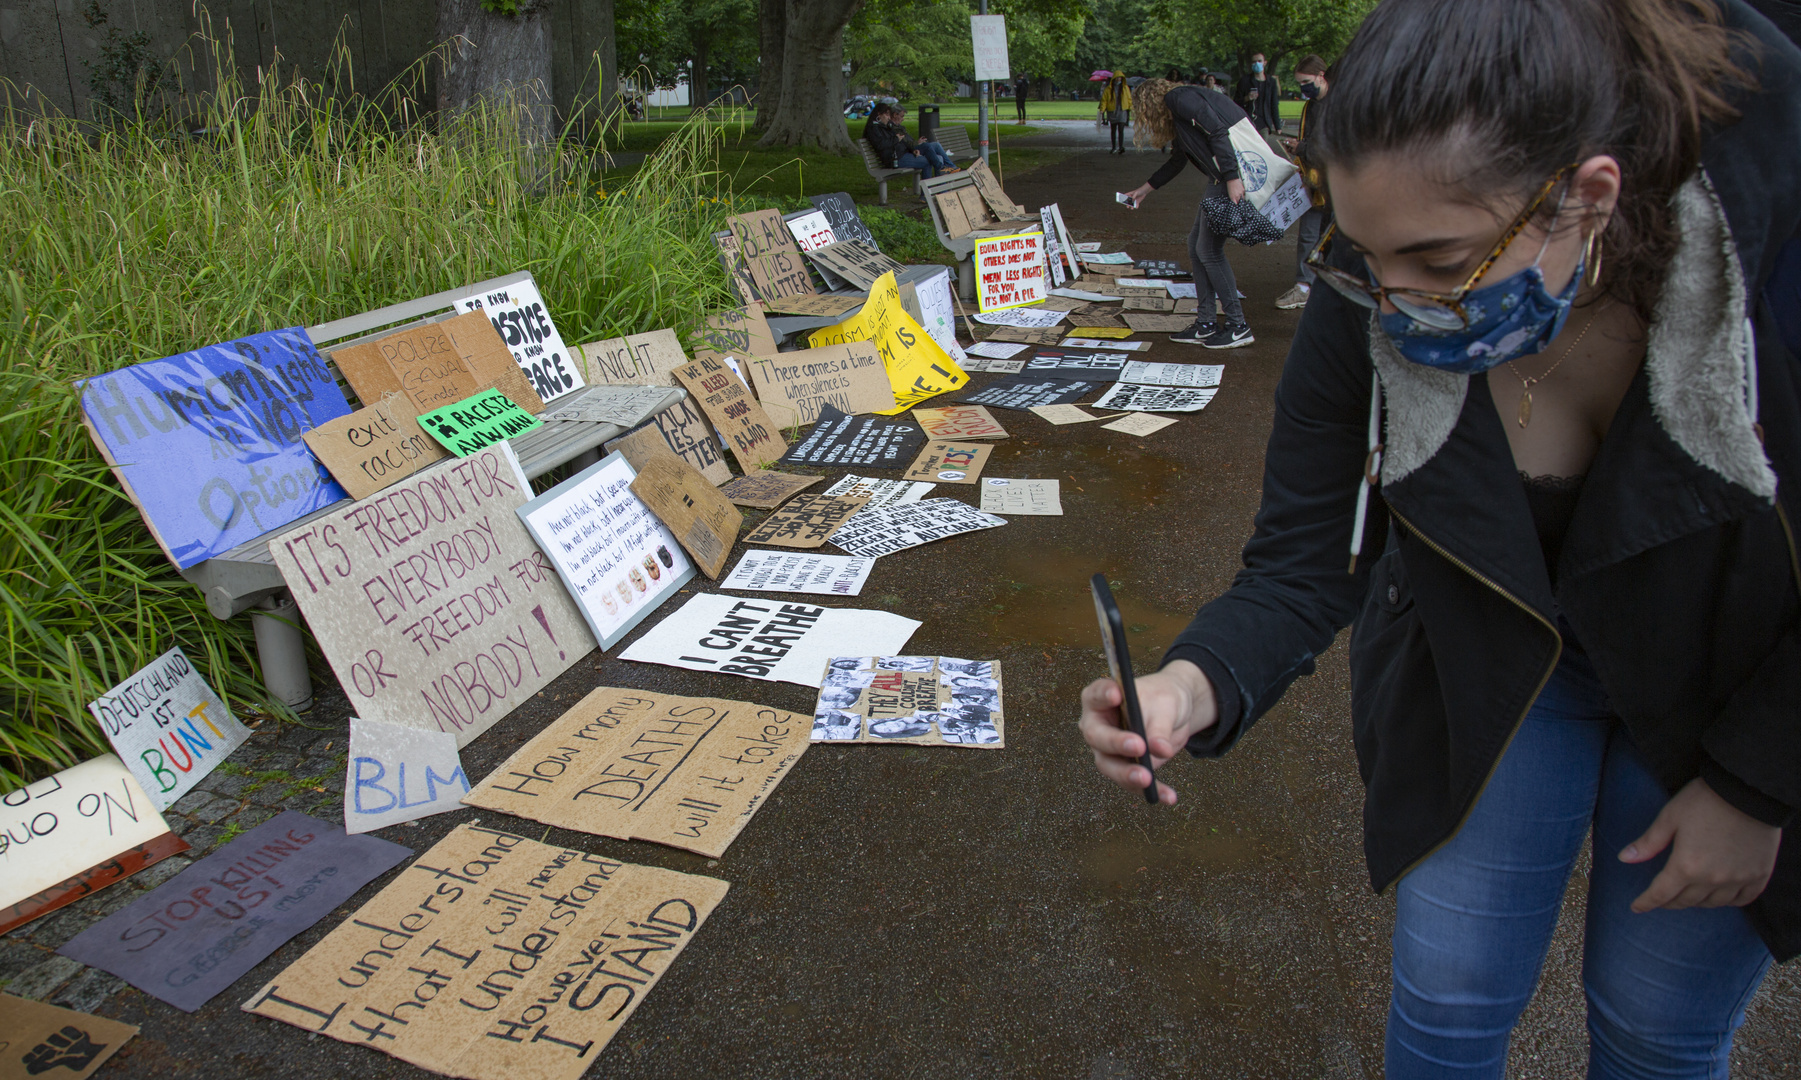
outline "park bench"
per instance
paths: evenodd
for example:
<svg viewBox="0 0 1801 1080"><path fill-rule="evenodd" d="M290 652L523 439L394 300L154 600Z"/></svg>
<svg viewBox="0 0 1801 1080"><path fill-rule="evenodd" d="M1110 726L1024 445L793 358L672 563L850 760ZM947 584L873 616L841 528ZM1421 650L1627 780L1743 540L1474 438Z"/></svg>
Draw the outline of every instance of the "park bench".
<svg viewBox="0 0 1801 1080"><path fill-rule="evenodd" d="M336 512L334 504L183 570L181 575L201 590L210 613L221 620L250 612L265 684L271 695L300 710L310 707L312 695L298 610L268 549L270 540L313 518ZM329 358L329 351L364 342L399 329L436 322L457 315L460 301L532 280L528 272L519 272L307 328L310 339L323 354L352 408L359 407L358 397ZM626 432L614 423L546 420L542 426L510 441L527 477L533 480L571 461L582 467L598 459L598 447ZM687 396L684 390L672 387L658 407L659 412ZM557 399L552 409L579 401L589 390L585 387Z"/></svg>
<svg viewBox="0 0 1801 1080"><path fill-rule="evenodd" d="M1036 220L1007 223L988 229L981 229L956 237L948 235L944 217L935 196L975 185L975 179L967 172L946 174L919 182L919 190L927 206L940 243L958 259L957 267L960 296L967 300L975 299L975 277L972 257L975 243L985 237L1042 231Z"/></svg>
<svg viewBox="0 0 1801 1080"><path fill-rule="evenodd" d="M888 202L887 184L890 179L905 177L919 177L919 171L911 168L892 168L883 166L877 152L866 139L858 139L858 145L864 159L868 174L878 182L879 204L886 206Z"/></svg>
<svg viewBox="0 0 1801 1080"><path fill-rule="evenodd" d="M954 161L976 158L977 152L970 142L967 130L962 124L952 124L938 127L933 131L932 138L939 143L949 157Z"/></svg>

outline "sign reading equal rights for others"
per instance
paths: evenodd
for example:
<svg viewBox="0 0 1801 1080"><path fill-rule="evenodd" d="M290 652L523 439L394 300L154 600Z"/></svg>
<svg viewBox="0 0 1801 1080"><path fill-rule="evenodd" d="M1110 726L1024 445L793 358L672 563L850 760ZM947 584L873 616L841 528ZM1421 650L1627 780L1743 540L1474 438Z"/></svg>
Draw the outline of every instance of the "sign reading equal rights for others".
<svg viewBox="0 0 1801 1080"><path fill-rule="evenodd" d="M1042 234L1022 233L976 241L974 252L975 271L977 275L978 311L985 312L1038 303L1048 296L1042 253Z"/></svg>

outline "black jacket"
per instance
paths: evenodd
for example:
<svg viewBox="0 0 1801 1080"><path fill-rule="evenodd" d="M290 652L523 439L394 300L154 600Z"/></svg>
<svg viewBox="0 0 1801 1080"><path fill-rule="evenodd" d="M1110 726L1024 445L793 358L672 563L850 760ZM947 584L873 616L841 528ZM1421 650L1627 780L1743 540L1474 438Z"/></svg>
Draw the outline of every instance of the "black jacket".
<svg viewBox="0 0 1801 1080"><path fill-rule="evenodd" d="M1245 113L1223 95L1194 86L1183 85L1168 91L1164 100L1171 113L1174 140L1170 157L1148 180L1154 189L1162 187L1182 171L1189 160L1214 183L1239 178L1238 162L1228 132L1233 124L1245 118Z"/></svg>
<svg viewBox="0 0 1801 1080"><path fill-rule="evenodd" d="M1280 118L1280 82L1272 75L1267 74L1263 77L1248 75L1241 77L1234 100L1259 129L1280 131L1282 126ZM1253 102L1248 95L1253 87L1259 90L1258 98Z"/></svg>
<svg viewBox="0 0 1801 1080"><path fill-rule="evenodd" d="M1773 879L1746 914L1779 960L1801 953L1801 578L1794 526L1801 521L1801 360L1784 341L1765 288L1801 233L1801 51L1739 0L1723 3L1728 22L1761 40L1760 91L1741 100L1742 120L1706 138L1701 170L1674 202L1684 240L1671 265L1646 356L1589 471L1564 544L1553 589L1502 424L1484 378L1447 375L1401 359L1363 310L1329 289L1313 290L1279 385L1257 526L1234 586L1204 607L1170 652L1204 669L1221 699L1221 724L1190 742L1197 755L1223 754L1351 623L1352 724L1365 793L1365 848L1373 886L1384 889L1454 835L1563 650L1558 617L1566 619L1637 745L1671 793L1698 775L1738 809L1785 830ZM1373 365L1382 380L1385 450L1361 562L1345 572L1357 491L1365 458ZM1744 391L1751 373L1758 391L1755 428ZM1751 318L1755 354L1745 352L1745 319Z"/></svg>
<svg viewBox="0 0 1801 1080"><path fill-rule="evenodd" d="M913 148L911 140L905 133L904 129L889 123L880 122L872 118L865 125L863 136L870 143L884 167L892 168L896 166L896 159Z"/></svg>

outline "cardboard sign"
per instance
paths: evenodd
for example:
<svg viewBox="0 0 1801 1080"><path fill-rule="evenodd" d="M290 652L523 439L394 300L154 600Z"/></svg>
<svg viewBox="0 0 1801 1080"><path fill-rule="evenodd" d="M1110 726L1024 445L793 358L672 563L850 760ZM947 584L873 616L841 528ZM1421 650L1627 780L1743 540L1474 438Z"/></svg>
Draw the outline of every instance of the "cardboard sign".
<svg viewBox="0 0 1801 1080"><path fill-rule="evenodd" d="M767 357L744 358L754 376L762 406L780 427L788 428L817 422L822 408L829 405L846 414L892 411L896 401L879 351L873 344L863 341L814 348Z"/></svg>
<svg viewBox="0 0 1801 1080"><path fill-rule="evenodd" d="M1005 747L1000 662L924 656L833 657L823 676L811 733L811 741L953 745L997 749Z"/></svg>
<svg viewBox="0 0 1801 1080"><path fill-rule="evenodd" d="M11 909L7 918L24 920L48 910L39 894L58 889L63 883L138 846L151 844L170 832L155 805L118 757L107 753L0 796L0 909Z"/></svg>
<svg viewBox="0 0 1801 1080"><path fill-rule="evenodd" d="M463 300L460 306L467 312L479 312L486 316L537 396L546 403L584 385L578 367L549 316L547 307L531 279L492 293ZM514 398L533 412L539 411L528 401ZM499 388L510 393L508 384L502 382Z"/></svg>
<svg viewBox="0 0 1801 1080"><path fill-rule="evenodd" d="M1037 303L1047 297L1049 286L1045 280L1042 258L1042 235L1037 233L1017 233L976 241L974 248L978 311L987 312Z"/></svg>
<svg viewBox="0 0 1801 1080"><path fill-rule="evenodd" d="M515 512L531 494L510 447L502 443L465 458L447 460L370 498L341 505L270 542L270 553L359 717L455 732L463 746L596 647L579 611Z"/></svg>
<svg viewBox="0 0 1801 1080"><path fill-rule="evenodd" d="M806 252L807 257L817 265L850 282L854 288L867 291L873 289L877 281L887 274L898 273L905 268L899 263L871 247L856 240L844 240Z"/></svg>
<svg viewBox="0 0 1801 1080"><path fill-rule="evenodd" d="M1132 342L1120 340L1104 340L1094 337L1072 337L1063 340L1060 344L1062 348L1077 348L1134 351L1146 351L1150 348L1151 342ZM1117 332L1109 331L1107 337L1123 337L1131 335L1129 329Z"/></svg>
<svg viewBox="0 0 1801 1080"><path fill-rule="evenodd" d="M798 247L789 233L779 211L771 208L730 217L726 223L738 246L739 253L746 261L778 251L797 251Z"/></svg>
<svg viewBox="0 0 1801 1080"><path fill-rule="evenodd" d="M656 412L670 395L671 388L664 386L635 386L591 385L582 395L573 395L542 416L543 420L573 421L593 423L610 423L628 430L641 424Z"/></svg>
<svg viewBox="0 0 1801 1080"><path fill-rule="evenodd" d="M981 511L1000 515L1061 516L1063 512L1060 502L1060 481L1053 479L1031 479L989 478L981 483Z"/></svg>
<svg viewBox="0 0 1801 1080"><path fill-rule="evenodd" d="M715 485L724 483L732 477L719 444L691 397L684 397L656 415L647 425L605 444L607 453L620 452L635 469L641 468L654 457L662 453L672 453L686 461Z"/></svg>
<svg viewBox="0 0 1801 1080"><path fill-rule="evenodd" d="M726 580L720 583L721 589L851 596L859 595L875 560L828 554L748 550Z"/></svg>
<svg viewBox="0 0 1801 1080"><path fill-rule="evenodd" d="M1060 426L1083 423L1106 419L1120 415L1116 413L1109 416L1099 416L1088 413L1073 405L1059 404L1058 405L1034 406L1027 410L1052 424Z"/></svg>
<svg viewBox="0 0 1801 1080"><path fill-rule="evenodd" d="M1057 345L1062 338L1062 333L1055 329L1032 329L1016 327L999 327L987 334L990 340L1041 346Z"/></svg>
<svg viewBox="0 0 1801 1080"><path fill-rule="evenodd" d="M1143 437L1147 436L1177 422L1177 418L1153 415L1146 413L1140 413L1102 425L1106 429Z"/></svg>
<svg viewBox="0 0 1801 1080"><path fill-rule="evenodd" d="M542 421L523 409L505 394L497 390L485 390L449 406L419 416L419 425L441 445L460 459L542 426Z"/></svg>
<svg viewBox="0 0 1801 1080"><path fill-rule="evenodd" d="M1147 297L1129 297L1123 301L1122 310L1128 312L1175 313L1176 301L1170 298L1145 296Z"/></svg>
<svg viewBox="0 0 1801 1080"><path fill-rule="evenodd" d="M1128 312L1121 317L1128 327L1135 332L1176 333L1189 329L1196 322L1192 317L1172 314L1149 314Z"/></svg>
<svg viewBox="0 0 1801 1080"><path fill-rule="evenodd" d="M740 254L737 241L730 231L722 231L711 234L721 264L726 273L729 284L740 303L749 304L756 303L760 298L748 267Z"/></svg>
<svg viewBox="0 0 1801 1080"><path fill-rule="evenodd" d="M964 216L972 231L982 231L999 221L988 207L977 188L969 186L956 189L954 193L964 212Z"/></svg>
<svg viewBox="0 0 1801 1080"><path fill-rule="evenodd" d="M977 358L972 358L962 363L966 371L996 374L1016 374L1023 370L1026 362L1022 360L1000 360ZM1019 348L1027 347L1019 344Z"/></svg>
<svg viewBox="0 0 1801 1080"><path fill-rule="evenodd" d="M470 784L462 768L454 734L350 717L344 800L345 830L353 835L458 809Z"/></svg>
<svg viewBox="0 0 1801 1080"><path fill-rule="evenodd" d="M950 440L995 440L1008 438L1009 434L987 409L978 405L955 405L937 408L915 408L913 417L931 438Z"/></svg>
<svg viewBox="0 0 1801 1080"><path fill-rule="evenodd" d="M732 480L719 489L719 493L737 505L765 509L778 507L796 493L821 481L821 477L762 470L758 470Z"/></svg>
<svg viewBox="0 0 1801 1080"><path fill-rule="evenodd" d="M938 498L863 512L835 530L830 537L832 543L852 555L875 558L959 534L1007 525L1005 520L976 510L954 499Z"/></svg>
<svg viewBox="0 0 1801 1080"><path fill-rule="evenodd" d="M616 644L648 614L693 578L695 572L675 536L633 490L636 472L622 454L614 453L518 508L518 515L578 606L588 630L605 650ZM645 468L681 459L658 452L646 461Z"/></svg>
<svg viewBox="0 0 1801 1080"><path fill-rule="evenodd" d="M772 301L787 297L813 294L817 291L799 250L783 250L747 260L752 279L755 283L760 297Z"/></svg>
<svg viewBox="0 0 1801 1080"><path fill-rule="evenodd" d="M1214 398L1217 388L1202 388L1167 386L1148 386L1121 382L1116 384L1096 403L1096 407L1130 411L1153 412L1198 412Z"/></svg>
<svg viewBox="0 0 1801 1080"><path fill-rule="evenodd" d="M916 424L878 416L849 417L829 404L822 407L819 419L807 436L797 442L781 461L790 465L870 466L900 468L911 459L926 438Z"/></svg>
<svg viewBox="0 0 1801 1080"><path fill-rule="evenodd" d="M760 305L751 305L744 308L728 309L709 315L690 340L695 359L706 357L721 359L726 356L757 356L776 355L778 348Z"/></svg>
<svg viewBox="0 0 1801 1080"><path fill-rule="evenodd" d="M815 289L798 246L788 231L780 213L773 209L730 217L727 224L737 244L739 255L747 266L759 296L768 299L814 293Z"/></svg>
<svg viewBox="0 0 1801 1080"><path fill-rule="evenodd" d="M300 327L255 335L96 376L80 384L83 418L92 439L166 555L183 570L348 496L302 442L306 430L347 415L351 410L329 367Z"/></svg>
<svg viewBox="0 0 1801 1080"><path fill-rule="evenodd" d="M1122 318L1113 315L1103 314L1086 314L1071 322L1079 324L1078 329L1092 333L1098 333L1105 331L1131 333L1130 329L1126 326Z"/></svg>
<svg viewBox="0 0 1801 1080"><path fill-rule="evenodd" d="M905 480L960 484L977 484L982 469L993 450L992 444L979 443L933 442L926 445L903 478Z"/></svg>
<svg viewBox="0 0 1801 1080"><path fill-rule="evenodd" d="M1023 411L1039 405L1047 405L1073 402L1099 389L1103 384L1097 381L1041 378L1033 376L1028 372L1001 380L963 399L967 403L987 405Z"/></svg>
<svg viewBox="0 0 1801 1080"><path fill-rule="evenodd" d="M805 253L836 242L838 238L834 233L826 215L816 210L785 220L785 224L800 250Z"/></svg>
<svg viewBox="0 0 1801 1080"><path fill-rule="evenodd" d="M965 169L984 202L992 213L1002 221L1025 219L1027 215L1025 209L1006 195L999 182L984 160L978 158Z"/></svg>
<svg viewBox="0 0 1801 1080"><path fill-rule="evenodd" d="M708 578L717 579L743 524L742 513L713 485L684 461L670 457L659 457L646 464L629 487L661 520Z"/></svg>
<svg viewBox="0 0 1801 1080"><path fill-rule="evenodd" d="M821 546L836 528L864 508L866 500L858 497L837 497L820 494L803 494L796 497L781 509L773 513L744 538L746 543L762 543L795 548L815 548Z"/></svg>
<svg viewBox="0 0 1801 1080"><path fill-rule="evenodd" d="M1153 363L1141 361L1131 361L1124 365L1118 381L1139 385L1200 388L1219 386L1223 375L1223 365L1186 364L1182 363Z"/></svg>
<svg viewBox="0 0 1801 1080"><path fill-rule="evenodd" d="M540 395L535 393L487 316L473 311L435 323L402 329L367 342L335 349L331 357L364 403L379 401L397 391L422 414L449 405L486 390L498 390L530 412L542 412L544 403Z"/></svg>
<svg viewBox="0 0 1801 1080"><path fill-rule="evenodd" d="M1066 319L1072 313L1091 308L1098 308L1102 305L1070 298L1060 295L1065 290L1053 289L1051 294L1037 306L1042 310L1064 312Z"/></svg>
<svg viewBox="0 0 1801 1080"><path fill-rule="evenodd" d="M158 811L166 809L224 761L250 735L177 646L162 654L88 706L113 747Z"/></svg>
<svg viewBox="0 0 1801 1080"><path fill-rule="evenodd" d="M873 343L881 353L896 404L885 412L892 416L924 400L965 386L969 378L936 340L905 310L894 275L884 273L871 289L868 302L858 314L840 323L811 333L808 340L813 349L850 342L865 341Z"/></svg>
<svg viewBox="0 0 1801 1080"><path fill-rule="evenodd" d="M718 858L723 854L807 748L810 725L806 717L750 703L603 687L595 689L489 774L463 801L574 831L626 840L648 840Z"/></svg>
<svg viewBox="0 0 1801 1080"><path fill-rule="evenodd" d="M827 488L824 494L829 496L867 499L864 509L919 501L936 486L930 482L917 482L880 478L871 478L847 474Z"/></svg>
<svg viewBox="0 0 1801 1080"><path fill-rule="evenodd" d="M143 843L136 844L101 862L55 884L18 899L0 904L0 933L4 933L118 882L169 857L188 851L191 845L170 831Z"/></svg>
<svg viewBox="0 0 1801 1080"><path fill-rule="evenodd" d="M945 237L953 239L963 237L974 231L975 226L970 221L956 192L940 192L933 197L943 222Z"/></svg>
<svg viewBox="0 0 1801 1080"><path fill-rule="evenodd" d="M698 401L701 408L717 428L744 470L761 468L780 458L788 448L777 427L736 373L723 362L704 357L675 370L674 375Z"/></svg>
<svg viewBox="0 0 1801 1080"><path fill-rule="evenodd" d="M367 903L243 1004L245 1010L342 1041L364 1045L434 1072L477 1080L579 1080L676 959L729 888L725 881L620 862L478 826L462 825L416 860Z"/></svg>
<svg viewBox="0 0 1801 1080"><path fill-rule="evenodd" d="M81 1080L92 1075L139 1031L139 1027L8 994L0 994L0 1080L25 1080L29 1077L50 1076L61 1080Z"/></svg>
<svg viewBox="0 0 1801 1080"><path fill-rule="evenodd" d="M1064 320L1065 314L1059 310L1036 308L1026 309L1019 308L974 315L974 320L985 325L1023 327L1021 328L1043 329L1055 326Z"/></svg>
<svg viewBox="0 0 1801 1080"><path fill-rule="evenodd" d="M1024 373L1035 378L1084 378L1097 381L1117 379L1120 372L1128 362L1128 354L1110 351L1080 352L1038 352L1023 368Z"/></svg>
<svg viewBox="0 0 1801 1080"><path fill-rule="evenodd" d="M878 642L883 644L872 652L898 652L921 623L884 611L823 607L761 599L747 600L725 595L699 594L640 638L622 654L623 659L703 671L716 671L767 681L781 681L816 687L826 661L846 647L859 652Z"/></svg>
<svg viewBox="0 0 1801 1080"><path fill-rule="evenodd" d="M366 884L412 854L408 848L369 836L349 836L339 827L295 811L286 811L251 829L134 902L83 931L57 950L63 955L118 976L144 992L186 1012L194 1012L294 936L313 925Z"/></svg>
<svg viewBox="0 0 1801 1080"><path fill-rule="evenodd" d="M865 297L814 294L803 296L775 299L766 302L766 307L771 313L792 315L837 318L862 307L865 302Z"/></svg>
<svg viewBox="0 0 1801 1080"><path fill-rule="evenodd" d="M665 328L644 333L609 339L578 347L577 351L589 382L609 386L674 386L672 370L690 362L673 330Z"/></svg>
<svg viewBox="0 0 1801 1080"><path fill-rule="evenodd" d="M826 216L834 234L839 240L857 240L879 251L875 238L859 215L854 201L848 193L840 192L809 196L809 201Z"/></svg>
<svg viewBox="0 0 1801 1080"><path fill-rule="evenodd" d="M305 432L302 439L352 498L364 498L449 455L439 443L425 435L418 422L418 411L405 397L395 392L383 400Z"/></svg>

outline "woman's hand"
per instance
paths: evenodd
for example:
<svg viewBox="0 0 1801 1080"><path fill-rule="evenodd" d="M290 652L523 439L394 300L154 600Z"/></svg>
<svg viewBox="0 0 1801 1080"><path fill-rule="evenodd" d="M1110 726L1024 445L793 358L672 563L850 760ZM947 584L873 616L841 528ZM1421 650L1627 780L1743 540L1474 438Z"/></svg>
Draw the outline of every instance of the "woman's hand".
<svg viewBox="0 0 1801 1080"><path fill-rule="evenodd" d="M1183 749L1191 736L1217 723L1217 704L1210 681L1197 665L1185 660L1174 661L1159 672L1134 680L1154 765L1160 767ZM1084 739L1092 749L1097 769L1106 777L1134 792L1142 792L1153 779L1138 760L1145 752L1144 741L1121 724L1122 691L1115 681L1105 678L1094 681L1083 691L1080 729ZM1158 793L1161 803L1172 805L1178 800L1175 790L1159 782Z"/></svg>
<svg viewBox="0 0 1801 1080"><path fill-rule="evenodd" d="M1155 190L1148 182L1130 192L1126 193L1132 201L1132 208L1142 207L1143 199Z"/></svg>
<svg viewBox="0 0 1801 1080"><path fill-rule="evenodd" d="M1245 187L1241 179L1234 178L1227 181L1225 185L1227 196L1233 203L1241 202L1245 195Z"/></svg>
<svg viewBox="0 0 1801 1080"><path fill-rule="evenodd" d="M1771 876L1781 842L1781 829L1758 821L1729 804L1699 777L1685 785L1665 806L1646 832L1617 856L1625 863L1643 863L1671 847L1670 859L1648 888L1635 899L1630 909L1637 914L1660 908L1744 906L1761 894Z"/></svg>

